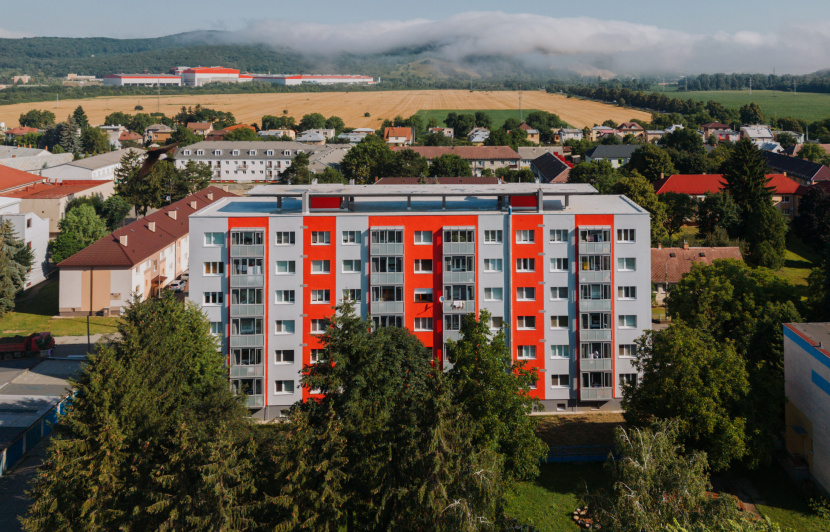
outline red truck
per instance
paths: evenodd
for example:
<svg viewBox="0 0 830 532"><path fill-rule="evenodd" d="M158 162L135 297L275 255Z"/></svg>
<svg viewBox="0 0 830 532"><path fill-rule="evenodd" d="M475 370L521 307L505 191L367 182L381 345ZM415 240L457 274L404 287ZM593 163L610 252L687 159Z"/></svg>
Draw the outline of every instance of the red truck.
<svg viewBox="0 0 830 532"><path fill-rule="evenodd" d="M33 333L28 336L20 336L4 338L0 338L0 357L4 360L10 360L15 358L38 355L41 350L48 350L54 348L55 342L50 332L43 332L39 333Z"/></svg>

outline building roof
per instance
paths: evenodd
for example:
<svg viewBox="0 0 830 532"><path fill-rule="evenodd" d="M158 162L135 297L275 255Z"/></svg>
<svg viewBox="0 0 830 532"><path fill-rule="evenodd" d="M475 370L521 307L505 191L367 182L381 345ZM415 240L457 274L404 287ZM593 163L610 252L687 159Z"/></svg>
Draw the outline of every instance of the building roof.
<svg viewBox="0 0 830 532"><path fill-rule="evenodd" d="M35 133L40 131L39 129L35 128L19 126L5 131L5 135L22 136L29 133Z"/></svg>
<svg viewBox="0 0 830 532"><path fill-rule="evenodd" d="M0 159L24 157L30 157L42 155L47 155L51 152L47 150L39 148L30 148L15 146L6 146L0 145Z"/></svg>
<svg viewBox="0 0 830 532"><path fill-rule="evenodd" d="M427 184L450 185L495 185L499 184L499 178L494 176L487 176L485 177L434 177L426 178ZM420 184L421 177L386 177L378 180L373 184L377 185L415 185Z"/></svg>
<svg viewBox="0 0 830 532"><path fill-rule="evenodd" d="M187 123L187 128L191 130L198 131L207 131L212 129L212 123L208 122L194 122L192 123Z"/></svg>
<svg viewBox="0 0 830 532"><path fill-rule="evenodd" d="M182 71L182 74L238 74L241 72L239 70L221 67L220 65L216 67L198 67L188 68Z"/></svg>
<svg viewBox="0 0 830 532"><path fill-rule="evenodd" d="M769 138L773 137L770 127L765 125L755 125L751 126L741 126L740 131L750 138Z"/></svg>
<svg viewBox="0 0 830 532"><path fill-rule="evenodd" d="M518 153L508 146L454 146L450 147L432 146L411 146L413 147L402 148L396 147L392 150L407 149L411 149L420 155L430 160L446 154L454 154L465 160L517 160L521 159Z"/></svg>
<svg viewBox="0 0 830 532"><path fill-rule="evenodd" d="M43 179L40 176L3 165L0 165L0 191L9 191L27 185L39 182Z"/></svg>
<svg viewBox="0 0 830 532"><path fill-rule="evenodd" d="M211 141L207 140L195 143L184 147L180 147L175 150L174 158L183 158L197 160L212 160L218 157L212 153L217 150L221 150L221 157L228 160L243 159L255 159L284 158L283 151L291 151L292 158L299 150L310 155L319 150L328 148L324 146L315 146L292 141ZM266 155L269 150L275 153L270 156ZM197 155L199 150L203 150L204 155ZM233 155L233 150L238 150L239 155ZM190 155L184 155L183 151L190 151ZM250 151L255 151L257 155L250 155ZM214 131L208 134L209 136L218 132Z"/></svg>
<svg viewBox="0 0 830 532"><path fill-rule="evenodd" d="M55 199L67 197L76 194L107 184L108 183L99 180L93 181L75 180L62 183L56 183L50 182L33 184L11 191L3 193L3 196L24 199Z"/></svg>
<svg viewBox="0 0 830 532"><path fill-rule="evenodd" d="M617 129L618 130L629 129L640 130L644 130L643 126L636 122L624 122L620 124L619 125Z"/></svg>
<svg viewBox="0 0 830 532"><path fill-rule="evenodd" d="M245 124L234 124L236 125L229 126L225 128L224 127L225 132L230 132L239 129L249 129L255 131L257 130L252 126Z"/></svg>
<svg viewBox="0 0 830 532"><path fill-rule="evenodd" d="M403 137L408 140L412 140L413 136L412 128L408 127L386 127L384 131L384 139L388 141L391 138Z"/></svg>
<svg viewBox="0 0 830 532"><path fill-rule="evenodd" d="M810 182L822 180L830 180L830 169L824 165L795 157L792 157L767 151L762 151L761 154L766 161L768 166L776 171L785 173L789 176L793 176L804 180Z"/></svg>
<svg viewBox="0 0 830 532"><path fill-rule="evenodd" d="M821 353L830 359L830 323L826 322L812 322L810 323L786 323L782 325L794 332L804 339L808 341L812 348Z"/></svg>
<svg viewBox="0 0 830 532"><path fill-rule="evenodd" d="M60 154L52 154L28 157L0 159L0 165L5 166L26 172L31 172L35 173L47 168L57 166L71 162L74 158L73 153L64 153Z"/></svg>
<svg viewBox="0 0 830 532"><path fill-rule="evenodd" d="M135 79L180 79L180 76L171 74L110 74L102 76L102 79L118 79L122 78Z"/></svg>
<svg viewBox="0 0 830 532"><path fill-rule="evenodd" d="M786 149L783 153L793 156L797 156L797 154L800 150L805 144L797 144L790 148ZM830 155L830 144L824 144L814 143L818 146L822 148Z"/></svg>
<svg viewBox="0 0 830 532"><path fill-rule="evenodd" d="M546 153L563 153L563 148L560 146L539 146L527 147L523 146L516 149L522 160L533 160Z"/></svg>
<svg viewBox="0 0 830 532"><path fill-rule="evenodd" d="M66 164L66 166L72 166L94 170L113 165L119 164L122 158L127 154L131 152L135 152L142 154L146 151L136 148L127 148L125 149L117 150L103 154L72 161Z"/></svg>
<svg viewBox="0 0 830 532"><path fill-rule="evenodd" d="M139 134L130 131L124 130L126 131L122 131L118 137L119 142L131 141L141 141L143 137Z"/></svg>
<svg viewBox="0 0 830 532"><path fill-rule="evenodd" d="M655 182L656 194L671 192L700 196L708 193L715 193L723 189L725 185L722 174L676 174ZM767 186L779 194L800 194L803 187L797 182L783 174L768 174L767 178L771 180Z"/></svg>
<svg viewBox="0 0 830 532"><path fill-rule="evenodd" d="M712 122L704 124L700 125L701 129L729 129L729 126L725 124L718 122Z"/></svg>
<svg viewBox="0 0 830 532"><path fill-rule="evenodd" d="M154 124L149 126L145 129L145 134L147 131L162 132L171 132L174 130L168 126L164 124Z"/></svg>
<svg viewBox="0 0 830 532"><path fill-rule="evenodd" d="M317 132L311 131L306 131L301 134L296 140L298 142L323 142L327 139L325 136Z"/></svg>
<svg viewBox="0 0 830 532"><path fill-rule="evenodd" d="M586 152L586 156L592 159L629 159L635 150L636 151L640 146L638 145L623 145L600 145Z"/></svg>
<svg viewBox="0 0 830 532"><path fill-rule="evenodd" d="M117 268L132 267L144 261L149 256L165 248L189 233L189 219L190 215L222 198L236 196L217 187L209 187L203 190L176 202L128 225L115 231L61 262L58 267L82 267L99 266ZM123 236L127 236L127 246L122 245L119 240ZM149 222L155 222L155 231L150 231ZM168 213L176 211L176 219L172 218ZM195 201L195 208L190 204Z"/></svg>
<svg viewBox="0 0 830 532"><path fill-rule="evenodd" d="M558 157L552 153L545 153L531 162L532 166L536 168L540 178L543 182L556 183L563 183L567 182L567 178L571 167Z"/></svg>
<svg viewBox="0 0 830 532"><path fill-rule="evenodd" d="M676 248L651 248L651 280L655 283L677 283L684 275L690 271L693 263L711 264L714 260L725 259L743 260L739 247L698 247Z"/></svg>

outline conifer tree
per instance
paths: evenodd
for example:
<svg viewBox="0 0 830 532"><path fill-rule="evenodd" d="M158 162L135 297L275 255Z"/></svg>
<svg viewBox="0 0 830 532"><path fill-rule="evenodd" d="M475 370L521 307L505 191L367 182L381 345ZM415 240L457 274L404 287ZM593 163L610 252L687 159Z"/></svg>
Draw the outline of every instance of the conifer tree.
<svg viewBox="0 0 830 532"><path fill-rule="evenodd" d="M20 237L19 239L10 221L6 221L0 224L0 252L8 256L11 261L11 268L8 270L14 291L18 292L24 288L28 272L32 269L33 265L34 256L32 251Z"/></svg>

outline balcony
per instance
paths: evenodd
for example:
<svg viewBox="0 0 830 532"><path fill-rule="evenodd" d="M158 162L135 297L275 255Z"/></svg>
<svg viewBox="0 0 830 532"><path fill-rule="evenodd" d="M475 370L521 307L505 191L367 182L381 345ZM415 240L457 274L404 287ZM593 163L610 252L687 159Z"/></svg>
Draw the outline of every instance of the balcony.
<svg viewBox="0 0 830 532"><path fill-rule="evenodd" d="M476 305L474 300L452 300L443 302L443 313L461 313L466 314L475 312Z"/></svg>
<svg viewBox="0 0 830 532"><path fill-rule="evenodd" d="M579 299L579 308L580 312L603 311L610 312L612 307L612 300L608 299Z"/></svg>
<svg viewBox="0 0 830 532"><path fill-rule="evenodd" d="M264 257L265 252L263 245L233 245L230 247L231 253L231 257Z"/></svg>
<svg viewBox="0 0 830 532"><path fill-rule="evenodd" d="M229 373L231 378L260 377L264 376L264 365L249 365L247 366L231 366Z"/></svg>
<svg viewBox="0 0 830 532"><path fill-rule="evenodd" d="M389 314L404 314L404 301L372 301L370 304L370 312L372 315Z"/></svg>
<svg viewBox="0 0 830 532"><path fill-rule="evenodd" d="M613 398L613 389L609 387L604 388L580 388L580 401L605 401Z"/></svg>
<svg viewBox="0 0 830 532"><path fill-rule="evenodd" d="M403 272L371 272L370 277L370 284L375 285L404 285L404 276Z"/></svg>
<svg viewBox="0 0 830 532"><path fill-rule="evenodd" d="M579 254L582 255L611 254L611 242L579 242Z"/></svg>
<svg viewBox="0 0 830 532"><path fill-rule="evenodd" d="M475 242L444 242L442 248L444 255L475 255Z"/></svg>
<svg viewBox="0 0 830 532"><path fill-rule="evenodd" d="M611 270L579 270L579 283L611 283Z"/></svg>
<svg viewBox="0 0 830 532"><path fill-rule="evenodd" d="M475 284L475 271L443 271L443 284Z"/></svg>
<svg viewBox="0 0 830 532"><path fill-rule="evenodd" d="M387 255L390 256L404 256L404 244L400 243L370 243L370 252L371 256Z"/></svg>
<svg viewBox="0 0 830 532"><path fill-rule="evenodd" d="M612 338L612 329L580 329L579 334L580 342L603 341L610 342Z"/></svg>
<svg viewBox="0 0 830 532"><path fill-rule="evenodd" d="M230 305L231 313L231 317L239 317L260 316L264 316L264 305L247 305L234 304Z"/></svg>
<svg viewBox="0 0 830 532"><path fill-rule="evenodd" d="M260 395L250 395L246 397L247 408L251 408L264 407L264 396Z"/></svg>
<svg viewBox="0 0 830 532"><path fill-rule="evenodd" d="M230 284L231 288L261 287L264 287L264 275L230 275Z"/></svg>
<svg viewBox="0 0 830 532"><path fill-rule="evenodd" d="M612 370L613 359L609 358L601 359L602 358L593 359L595 358L581 358L579 365L581 371L608 371Z"/></svg>
<svg viewBox="0 0 830 532"><path fill-rule="evenodd" d="M264 347L264 335L232 335L230 338L230 348L257 347Z"/></svg>

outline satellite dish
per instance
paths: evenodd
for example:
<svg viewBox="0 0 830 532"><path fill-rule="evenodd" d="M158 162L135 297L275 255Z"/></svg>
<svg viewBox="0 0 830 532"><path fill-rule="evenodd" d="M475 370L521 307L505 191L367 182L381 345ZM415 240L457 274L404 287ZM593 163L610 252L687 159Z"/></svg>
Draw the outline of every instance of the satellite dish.
<svg viewBox="0 0 830 532"><path fill-rule="evenodd" d="M439 296L438 300L440 300L438 301L442 303L444 302L444 298L443 296Z"/></svg>

